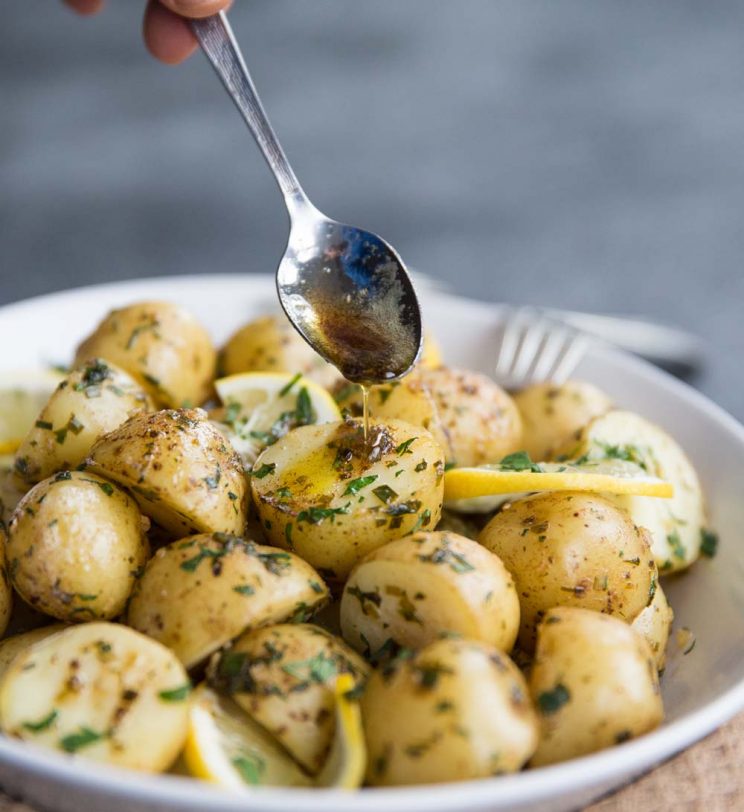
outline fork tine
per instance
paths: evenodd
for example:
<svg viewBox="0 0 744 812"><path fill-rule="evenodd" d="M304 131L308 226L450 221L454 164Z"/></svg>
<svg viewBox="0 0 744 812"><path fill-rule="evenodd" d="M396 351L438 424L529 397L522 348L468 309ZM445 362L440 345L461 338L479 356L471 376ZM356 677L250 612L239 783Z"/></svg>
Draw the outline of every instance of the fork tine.
<svg viewBox="0 0 744 812"><path fill-rule="evenodd" d="M557 365L554 369L551 377L557 385L562 385L571 376L588 349L589 342L584 334L574 333L570 340L568 341Z"/></svg>
<svg viewBox="0 0 744 812"><path fill-rule="evenodd" d="M510 379L515 356L518 350L520 340L521 320L520 318L521 310L511 312L507 312L504 319L501 334L501 342L495 368L496 375L503 380Z"/></svg>
<svg viewBox="0 0 744 812"><path fill-rule="evenodd" d="M523 330L522 337L512 370L512 375L515 380L528 380L530 369L534 365L535 359L544 340L544 326L539 320L530 324L526 324Z"/></svg>
<svg viewBox="0 0 744 812"><path fill-rule="evenodd" d="M564 326L559 324L555 324L552 330L549 332L538 356L531 374L532 379L536 382L544 381L552 378L552 372L558 363L563 349L572 332Z"/></svg>

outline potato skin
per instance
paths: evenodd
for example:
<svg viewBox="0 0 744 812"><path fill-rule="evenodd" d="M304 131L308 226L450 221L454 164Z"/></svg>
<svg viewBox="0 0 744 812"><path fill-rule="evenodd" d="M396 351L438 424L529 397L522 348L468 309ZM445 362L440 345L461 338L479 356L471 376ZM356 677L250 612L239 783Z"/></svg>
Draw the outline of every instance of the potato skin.
<svg viewBox="0 0 744 812"><path fill-rule="evenodd" d="M350 420L295 428L260 455L254 466L251 484L253 499L266 534L272 544L295 551L330 580L343 580L357 561L370 551L393 539L402 537L420 528L435 527L441 514L444 462L441 448L426 430L400 421L371 422L369 441L364 441L362 425L357 421Z"/></svg>
<svg viewBox="0 0 744 812"><path fill-rule="evenodd" d="M576 606L615 615L628 622L632 621L651 600L657 577L656 567L644 532L638 529L624 512L602 497L592 494L568 493L545 493L508 503L484 528L479 538L480 543L500 557L516 582L521 608L520 645L530 652L534 646L536 626L545 612L555 606Z"/></svg>
<svg viewBox="0 0 744 812"><path fill-rule="evenodd" d="M313 350L283 315L268 315L257 318L245 325L232 335L220 352L219 361L220 375L227 375L255 371L300 373L328 388L340 378L340 373Z"/></svg>
<svg viewBox="0 0 744 812"><path fill-rule="evenodd" d="M242 533L247 519L247 486L242 464L237 454L216 428L206 418L206 412L195 410L165 410L153 413L135 415L117 429L99 439L92 448L87 463L88 468L130 489L144 513L175 536L182 536L196 532L213 532Z"/></svg>
<svg viewBox="0 0 744 812"><path fill-rule="evenodd" d="M279 741L305 769L315 775L325 763L335 732L334 701L333 687L339 674L350 673L356 685L362 685L371 670L363 659L341 641L320 627L309 624L281 624L244 633L230 649L219 654L211 670L211 683L229 696Z"/></svg>
<svg viewBox="0 0 744 812"><path fill-rule="evenodd" d="M185 671L174 655L161 645L123 626L109 623L89 623L68 628L37 642L14 659L0 683L0 716L4 732L11 736L94 760L141 771L158 772L168 768L181 750L187 732L189 681Z"/></svg>
<svg viewBox="0 0 744 812"><path fill-rule="evenodd" d="M10 523L7 548L8 570L15 589L32 607L65 622L76 622L114 618L122 612L139 572L147 560L149 551L142 518L136 503L122 488L89 472L59 472L33 487L17 506Z"/></svg>
<svg viewBox="0 0 744 812"><path fill-rule="evenodd" d="M411 659L398 661L373 672L361 701L368 755L367 783L378 786L445 782L478 778L516 771L530 758L537 744L537 722L523 675L507 656L482 643L466 640L443 640L430 644Z"/></svg>
<svg viewBox="0 0 744 812"><path fill-rule="evenodd" d="M127 621L129 625L168 646L188 668L195 666L249 628L259 627L310 614L328 599L328 590L320 577L309 565L293 554L227 534L217 533L191 536L159 549L147 565L129 603Z"/></svg>
<svg viewBox="0 0 744 812"><path fill-rule="evenodd" d="M674 617L674 613L661 586L657 585L653 599L649 605L635 618L631 624L632 628L644 636L652 652L657 667L660 672L664 669L666 661L666 649Z"/></svg>
<svg viewBox="0 0 744 812"><path fill-rule="evenodd" d="M9 624L13 607L13 597L8 570L7 559L7 532L4 527L0 524L0 636L4 633Z"/></svg>
<svg viewBox="0 0 744 812"><path fill-rule="evenodd" d="M119 426L135 413L153 410L152 401L140 386L127 373L104 360L97 358L89 361L69 374L55 390L30 431L21 444L15 458L15 472L25 483L34 484L60 470L73 470L84 460L93 444L98 438Z"/></svg>
<svg viewBox="0 0 744 812"><path fill-rule="evenodd" d="M550 460L557 451L575 438L575 434L592 419L612 409L612 402L608 395L592 384L584 381L570 380L561 385L545 382L529 386L514 395L514 401L521 415L524 430L522 446L534 461Z"/></svg>
<svg viewBox="0 0 744 812"><path fill-rule="evenodd" d="M519 602L512 577L498 558L476 542L454 533L435 531L418 533L389 543L368 554L353 570L346 584L341 601L341 625L344 639L359 651L371 656L392 642L398 646L419 649L448 633L483 642L507 653L513 647L519 627Z"/></svg>
<svg viewBox="0 0 744 812"><path fill-rule="evenodd" d="M137 380L159 406L172 407L199 406L209 396L216 369L216 353L210 337L202 325L189 313L175 304L161 301L150 301L136 303L110 312L100 323L94 332L79 345L75 356L74 367L97 357L104 358L125 370Z"/></svg>
<svg viewBox="0 0 744 812"><path fill-rule="evenodd" d="M650 731L662 721L663 711L655 662L645 639L628 625L617 618L574 607L558 607L547 612L539 627L536 654L529 680L530 692L540 715L541 731L540 742L531 762L531 766L543 766L598 751Z"/></svg>

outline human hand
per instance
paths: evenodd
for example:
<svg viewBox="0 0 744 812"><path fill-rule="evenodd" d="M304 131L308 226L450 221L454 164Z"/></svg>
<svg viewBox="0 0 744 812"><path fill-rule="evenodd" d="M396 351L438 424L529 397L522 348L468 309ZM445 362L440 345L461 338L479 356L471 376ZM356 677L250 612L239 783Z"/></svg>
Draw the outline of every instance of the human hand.
<svg viewBox="0 0 744 812"><path fill-rule="evenodd" d="M197 42L185 18L199 18L209 16L229 7L231 0L148 0L143 23L143 34L146 46L152 55L168 64L177 64L189 57L197 47ZM68 5L82 14L95 14L103 8L104 0L64 0Z"/></svg>

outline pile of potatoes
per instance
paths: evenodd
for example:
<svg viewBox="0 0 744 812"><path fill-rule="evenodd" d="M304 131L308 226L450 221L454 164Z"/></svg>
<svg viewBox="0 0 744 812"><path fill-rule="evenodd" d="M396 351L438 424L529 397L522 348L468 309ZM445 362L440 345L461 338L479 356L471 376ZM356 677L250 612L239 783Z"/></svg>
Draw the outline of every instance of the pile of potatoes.
<svg viewBox="0 0 744 812"><path fill-rule="evenodd" d="M266 316L240 329L218 354L204 328L183 309L164 302L143 302L114 311L81 343L71 369L39 416L2 481L4 578L0 581L0 627L37 626L0 641L0 724L6 735L129 768L157 772L173 768L186 742L192 684L202 679L251 717L311 778L322 770L334 737L333 686L340 673L352 675L364 725L369 786L470 780L563 761L623 742L655 728L664 717L658 681L673 618L658 576L688 566L698 557L705 510L695 472L676 443L641 417L615 410L606 395L588 383L540 384L511 396L482 373L443 367L431 342L425 359L406 380L372 388L370 435L362 430L359 389L342 381L280 317ZM518 497L483 517L442 512L447 467L488 465L522 449L536 460L620 457L678 485L673 506L650 499L583 493L540 493ZM297 371L334 391L345 419L294 428L264 450L248 472L226 436L207 418L216 372Z"/></svg>

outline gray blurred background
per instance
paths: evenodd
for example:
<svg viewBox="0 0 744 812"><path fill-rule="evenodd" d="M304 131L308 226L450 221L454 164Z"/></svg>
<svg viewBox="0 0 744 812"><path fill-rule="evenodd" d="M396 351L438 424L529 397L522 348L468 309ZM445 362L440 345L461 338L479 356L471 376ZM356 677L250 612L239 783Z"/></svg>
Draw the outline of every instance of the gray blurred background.
<svg viewBox="0 0 744 812"><path fill-rule="evenodd" d="M410 264L474 297L649 316L693 330L709 341L710 361L698 385L740 418L744 417L744 378L740 371L744 332L744 4L739 0L373 0L236 0L232 19L265 104L309 195L328 214L379 232L394 244ZM164 67L147 56L139 36L142 1L114 0L100 17L82 20L53 0L5 0L0 58L0 303L76 285L141 276L214 272L272 272L285 244L287 223L279 193L241 121L201 56L178 68Z"/></svg>

